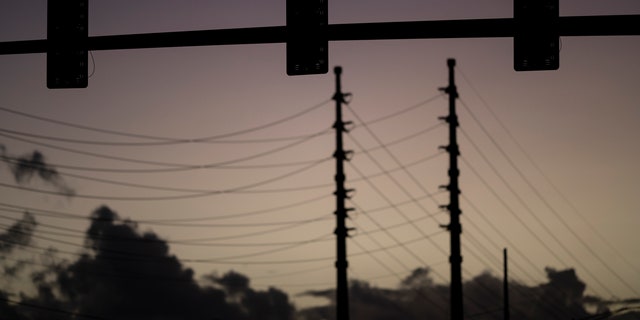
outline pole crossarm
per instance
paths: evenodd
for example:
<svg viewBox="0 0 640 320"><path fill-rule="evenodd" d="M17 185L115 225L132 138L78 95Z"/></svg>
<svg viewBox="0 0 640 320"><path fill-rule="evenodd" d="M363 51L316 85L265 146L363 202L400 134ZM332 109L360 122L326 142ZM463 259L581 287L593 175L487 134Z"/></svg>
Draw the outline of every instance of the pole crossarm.
<svg viewBox="0 0 640 320"><path fill-rule="evenodd" d="M493 19L448 20L336 24L327 26L328 41L420 39L514 37L514 18L497 18ZM91 51L175 47L286 43L287 26L263 27L154 33L98 36L92 36L87 39L87 49ZM640 35L640 15L608 15L604 16L572 16L559 18L558 26L559 36L611 36ZM0 55L14 54L45 53L48 47L46 39L0 42Z"/></svg>

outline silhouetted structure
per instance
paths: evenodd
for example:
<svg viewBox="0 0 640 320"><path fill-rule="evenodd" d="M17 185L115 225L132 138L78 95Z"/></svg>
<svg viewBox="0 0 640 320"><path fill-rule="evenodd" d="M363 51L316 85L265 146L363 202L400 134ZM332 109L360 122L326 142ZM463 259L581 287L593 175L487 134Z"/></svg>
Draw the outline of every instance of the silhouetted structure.
<svg viewBox="0 0 640 320"><path fill-rule="evenodd" d="M348 286L347 271L348 265L346 249L346 239L348 235L349 228L346 227L345 222L347 215L347 211L353 210L345 207L345 201L348 196L349 189L345 189L344 183L346 179L344 172L344 161L347 160L347 153L343 148L343 133L347 131L345 125L348 124L342 121L342 105L345 101L345 95L341 90L341 78L342 68L338 66L333 69L336 76L336 91L333 98L336 102L336 120L333 127L336 131L336 150L334 154L336 161L336 173L335 177L336 187L335 196L336 194L336 228L334 232L336 236L337 254L335 265L337 273L336 304L337 320L349 320L349 305Z"/></svg>
<svg viewBox="0 0 640 320"><path fill-rule="evenodd" d="M462 261L460 240L460 236L462 229L459 218L461 212L459 204L459 197L460 191L458 182L459 172L457 159L459 155L459 147L457 143L457 134L458 120L456 112L456 100L458 96L457 88L455 84L454 69L456 63L455 59L448 59L447 62L449 77L449 83L447 87L440 89L449 95L449 115L441 118L449 124L449 145L442 147L450 154L448 175L450 179L449 184L445 186L450 194L450 203L444 206L450 213L450 221L449 225L445 226L450 233L450 255L449 259L451 268L451 287L450 291L451 299L450 303L452 320L463 320L463 315L462 286L461 267Z"/></svg>
<svg viewBox="0 0 640 320"><path fill-rule="evenodd" d="M543 11L541 16L537 16L539 9L528 12L534 17L521 23L512 18L427 21L414 21L325 25L324 20L327 11L313 15L317 28L314 36L323 49L325 41L404 39L470 38L514 37L517 32L515 25L525 26L524 30L531 30L529 22L542 20L546 24L545 33L560 37L573 36L601 36L640 35L640 15L579 16L575 17L557 17L548 15ZM134 49L169 47L200 46L243 44L285 43L293 40L289 36L295 30L289 30L288 26L263 27L188 31L83 37L83 42L79 50L83 52L98 50ZM0 55L51 52L49 39L0 42ZM292 62L291 74L324 73L326 51L312 49L317 47L312 38L310 44L301 43L302 51L310 48L311 56L301 60L316 62L309 67L296 69L296 65L302 66L302 63ZM540 43L533 37L534 44L517 42L525 48L534 48L534 56L541 52L546 57L546 49L537 48L535 43ZM516 63L515 70L536 70L528 62L526 69ZM555 66L556 60L551 65L548 58L543 58L543 67ZM319 8L324 8L325 1L318 1ZM548 50L547 41L541 41ZM531 61L531 56L523 60ZM513 59L519 61L523 59Z"/></svg>
<svg viewBox="0 0 640 320"><path fill-rule="evenodd" d="M510 320L510 307L509 296L508 273L508 259L507 250L505 247L503 250L503 299L504 307L503 305L504 311L504 320Z"/></svg>

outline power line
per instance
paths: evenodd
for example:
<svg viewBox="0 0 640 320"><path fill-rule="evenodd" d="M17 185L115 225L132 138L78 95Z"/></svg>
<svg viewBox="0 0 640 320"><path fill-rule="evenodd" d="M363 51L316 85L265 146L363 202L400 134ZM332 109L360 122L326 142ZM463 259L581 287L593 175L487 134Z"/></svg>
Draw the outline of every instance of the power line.
<svg viewBox="0 0 640 320"><path fill-rule="evenodd" d="M414 184L426 194L430 194L415 177L411 173L406 170L406 166L387 148L387 144L383 143L379 137L367 126L365 125L365 129L390 157L407 176L411 179ZM398 188L410 198L414 198L409 191L405 188L392 176L387 174L388 177L396 184ZM378 167L383 171L385 171L384 167L373 157L372 157L368 151L363 153ZM349 106L348 110L351 112L358 121L363 122L356 112ZM349 136L353 141L360 149L365 150L362 146L353 136ZM418 205L424 212L428 212L422 205ZM438 205L439 205L432 197L431 199ZM434 128L439 126L429 127Z"/></svg>
<svg viewBox="0 0 640 320"><path fill-rule="evenodd" d="M195 193L200 193L215 192L209 189L194 189L170 187L165 187L154 185L146 185L99 178L91 177L65 172L58 171L58 175L108 184L147 189L156 190ZM367 152L375 150L375 149L384 148L394 144L400 143L429 132L441 126L440 122L439 124L432 126L409 135L395 140L383 146L378 146L360 152ZM271 192L275 193L282 192L288 192L328 186L324 184L323 185L319 185L303 187L296 187L280 189L256 190L237 191L241 193L267 193ZM289 163L288 165L292 166L302 164L308 164L321 162L323 159L319 160L298 162L299 163ZM1 160L11 163L19 163L20 159L12 157L5 157ZM416 164L416 162L397 168L400 170L404 167L409 167ZM264 167L268 166L255 165L254 168ZM331 157L327 158L324 158L324 161L329 161ZM58 165L51 164L50 166L58 167ZM424 160L430 160L430 158L425 158ZM278 166L286 166L282 164ZM388 171L394 171L394 169ZM229 168L225 166L224 168Z"/></svg>
<svg viewBox="0 0 640 320"><path fill-rule="evenodd" d="M516 215L514 210L502 199L495 190L478 172L463 156L462 158L463 162L476 176L483 184L506 209L511 215L515 217L526 230L549 252L559 261L566 266L567 264L561 260L555 252L534 232L530 228L527 224L522 221L520 217ZM471 200L463 196L472 209L474 209L489 225L496 234L500 235L502 239L506 241L509 245L513 249L532 266L534 266L534 270L541 271L535 267L535 263L525 254L520 251L517 246L514 245L509 238L503 234L501 230L496 227L479 209ZM537 281L531 276L525 272L532 280Z"/></svg>
<svg viewBox="0 0 640 320"><path fill-rule="evenodd" d="M108 172L129 173L150 173L174 171L185 171L180 169L173 170L171 169L129 169L74 166L57 163L48 162L49 165L57 168L81 171ZM226 164L211 166L209 168L224 169L259 169L295 166L312 163L321 159L313 159L307 160L266 164L243 165L231 164ZM389 146L401 143L436 129L443 125L439 123L435 125L406 136L397 139L386 144L386 146ZM6 155L2 155L1 160L7 163L19 164L20 158ZM355 151L356 152L370 152L382 148L382 146L377 146L365 150ZM302 137L302 140L311 136L311 135ZM194 170L200 167L192 166ZM325 133L329 133L328 129Z"/></svg>
<svg viewBox="0 0 640 320"><path fill-rule="evenodd" d="M549 252L560 262L565 266L568 266L533 230L517 215L516 216L515 212L495 190L478 172L463 156L462 158L463 162L476 176L483 184L494 196L507 210L513 216L517 219L520 223L538 242L542 244L545 249ZM506 239L509 237L502 236Z"/></svg>
<svg viewBox="0 0 640 320"><path fill-rule="evenodd" d="M428 265L420 256L415 253L408 248L403 246L406 252L422 264L424 265ZM366 180L371 187L387 202L391 204L392 203L373 183L368 180ZM404 220L408 222L411 221L397 206L393 206L393 209L402 216ZM420 230L413 222L409 224L415 228L413 229L419 230L419 233L433 244L436 244ZM390 237L393 241L397 243L401 243L396 236L386 230L385 229L385 234ZM365 215L380 228L384 230L381 224L374 219L369 215ZM439 273L435 270L432 271L442 279L446 281L446 278ZM360 175L363 174L350 162L352 168ZM442 248L436 245L436 248L439 248L441 252L445 252ZM358 207L356 203L352 200L349 201L354 204L355 207ZM429 217L433 217L430 214Z"/></svg>
<svg viewBox="0 0 640 320"><path fill-rule="evenodd" d="M157 141L151 142L129 142L89 140L66 138L24 132L0 128L0 132L25 136L42 139L81 144L100 145L123 146L151 146L196 143L212 143L223 144L234 143L238 144L243 143L257 143L272 142L303 139L310 136L306 135L271 138L246 139L238 140L221 140L222 138L244 134L263 129L292 120L327 104L331 100L326 100L300 112L270 123L225 134L198 138L186 138L164 137L131 133L92 127L74 123L43 117L4 107L0 107L1 111L45 122L52 123L68 127L115 135L128 137L149 139ZM367 124L369 125L396 117L426 105L436 100L441 95L437 95L393 113L381 117L370 121Z"/></svg>
<svg viewBox="0 0 640 320"><path fill-rule="evenodd" d="M139 138L160 141L156 143L165 144L196 143L197 142L211 142L215 140L244 134L268 128L291 120L306 114L323 106L329 103L330 99L321 102L294 114L265 124L228 133L205 137L186 139L131 133L123 132L106 129L92 127L53 119L43 117L3 107L0 107L1 111L29 118L74 128L109 134L135 138Z"/></svg>
<svg viewBox="0 0 640 320"><path fill-rule="evenodd" d="M611 268L609 264L604 261L585 241L581 236L579 236L560 214L553 207L533 184L515 164L512 159L508 156L504 150L489 133L488 131L467 105L463 101L463 105L467 111L488 137L492 143L496 146L498 150L520 177L549 210L562 224L589 252L593 256L610 272L623 284L632 292L637 295L640 295L640 293L628 284L616 271Z"/></svg>
<svg viewBox="0 0 640 320"><path fill-rule="evenodd" d="M482 250L485 252L484 256L490 257L494 257L495 253L493 251L489 250L478 240L474 237L472 233L466 232L466 237L473 246ZM473 250L467 250L470 254L483 263L486 267L490 268L492 267ZM560 319L564 319L561 317L557 317L556 311L560 312L565 314L565 316L570 316L567 311L561 308L554 306L556 310L547 310L553 313L555 318ZM498 274L501 271L500 267L502 262L495 258L493 259L498 265ZM476 229L488 239L491 239L486 236L482 230L483 229ZM553 285L554 289L564 291L556 286ZM519 290L521 294L525 292L520 291L517 285L514 290ZM519 266L516 261L512 261L513 265ZM469 219L469 225L476 227ZM545 308L550 308L546 304L542 306ZM545 299L546 297L542 296L540 299ZM530 276L531 279L535 281L535 279ZM467 246L463 244L463 248ZM530 275L526 271L525 274ZM524 271L521 267L520 269ZM494 294L496 292L491 292ZM494 242L490 240L490 242ZM485 289L487 289L484 285Z"/></svg>
<svg viewBox="0 0 640 320"><path fill-rule="evenodd" d="M50 235L79 239L87 237L94 239L106 240L115 242L148 243L165 243L173 245L195 246L214 247L232 247L236 248L257 247L269 247L294 245L298 245L307 243L324 242L329 240L330 234L325 234L318 238L309 239L294 241L268 242L238 243L193 243L177 239L176 240L166 239L145 239L126 237L118 237L110 236L106 237L100 234L92 233L53 225L49 225L38 222L38 233L42 233ZM67 232L58 232L46 230L41 230L42 226L50 229L66 231ZM0 224L4 231L8 230L12 225ZM14 220L0 215L0 219ZM52 239L47 237L47 240Z"/></svg>
<svg viewBox="0 0 640 320"><path fill-rule="evenodd" d="M180 144L185 144L198 143L191 140L187 140L180 142L173 143L157 142L125 142L107 141L89 140L69 138L40 134L31 133L27 132L0 128L0 132L4 132L8 134L16 135L40 139L68 143L81 144L97 146L129 146L133 147L152 146L162 146ZM224 144L251 144L286 141L304 139L314 134L305 134L303 135L299 135L282 137L268 138L243 139L241 140L218 140L206 141L207 143Z"/></svg>
<svg viewBox="0 0 640 320"><path fill-rule="evenodd" d="M627 259L625 255L621 254L618 249L609 242L586 218L559 188L555 184L536 162L530 154L516 138L515 136L508 128L493 109L476 88L462 70L460 70L463 78L479 99L481 103L489 112L499 125L506 133L510 140L512 141L527 160L541 176L552 188L560 197L572 210L590 229L604 244L624 262L630 267L639 273L640 273L640 269L636 267Z"/></svg>
<svg viewBox="0 0 640 320"><path fill-rule="evenodd" d="M509 248L517 252L520 256L526 260L528 264L538 271L539 270L535 265L529 258L529 257L520 251L518 247L510 241L508 237L504 235L500 229L496 227L491 220L486 217L486 216L471 200L464 196L462 197L470 208L476 212L491 228L494 232L498 235L508 244ZM500 250L501 246L494 242L481 228L477 227L475 223L474 224L468 215L467 220L471 226L476 228L481 235L485 238L493 245L496 250ZM519 268L521 272L528 276L530 280L537 281L534 277L523 268L521 267L517 261L510 262L515 266Z"/></svg>
<svg viewBox="0 0 640 320"><path fill-rule="evenodd" d="M251 279L254 280L278 278L285 277L289 277L293 275L296 275L308 273L324 270L332 269L332 266L328 265L322 265L324 266L303 269L301 270L293 271L289 271L285 273L276 274L272 274L263 276L252 276ZM327 283L323 283L324 286Z"/></svg>
<svg viewBox="0 0 640 320"><path fill-rule="evenodd" d="M586 268L560 240L551 231L546 224L543 223L530 207L500 173L492 162L490 162L486 156L465 131L461 130L465 138L470 142L473 147L489 166L496 175L514 196L523 207L543 228L558 245L582 268L602 287L610 294L613 295L610 289L606 286L596 277L591 273L590 269ZM566 266L567 264L552 250L543 242L541 238L537 235L516 215L512 209L509 210L528 231L537 238L539 242L544 244L545 247L555 258ZM470 164L463 158L466 165L470 167ZM503 200L500 201L504 204ZM498 198L500 197L496 194Z"/></svg>
<svg viewBox="0 0 640 320"><path fill-rule="evenodd" d="M57 169L65 169L79 171L107 172L132 174L137 173L156 173L178 171L184 171L198 169L202 169L202 168L194 166L190 169L157 169L109 168L99 167L77 166L63 164L59 163L47 162L48 165L56 168ZM300 165L309 164L320 160L322 159L312 159L308 160L274 163L238 165L231 164L229 165L217 165L209 168L214 169L261 169L285 167L299 166ZM11 164L19 164L22 158L11 156L3 155L0 159L6 163Z"/></svg>
<svg viewBox="0 0 640 320"><path fill-rule="evenodd" d="M411 199L416 198L408 192L393 176L386 174L402 192L406 194ZM372 182L367 179L366 181L386 202L391 203L387 196L375 186ZM384 167L373 157L369 153L365 153L370 160L381 170L384 171ZM432 245L438 249L441 253L446 254L446 251L431 239L427 238ZM367 127L367 132L368 131L380 145L384 145L378 137ZM398 165L402 167L401 162L390 152L385 147L385 149L390 155L396 161ZM403 212L396 207L396 211L406 220L410 220ZM360 143L352 136L350 135L351 140L354 141L359 148L364 149ZM351 167L361 176L365 175L360 171L350 162ZM415 202L418 207L422 209L422 212L429 213L419 202ZM419 233L424 236L424 232L419 228L413 224L415 230ZM362 122L352 108L349 109L358 121ZM422 189L426 194L430 194L423 188ZM420 261L422 260L416 256L415 257ZM433 196L429 198L433 200ZM411 177L413 176L407 173Z"/></svg>
<svg viewBox="0 0 640 320"><path fill-rule="evenodd" d="M140 223L165 226L185 226L194 227L198 226L207 227L209 226L202 221L221 220L261 215L310 204L330 197L332 195L323 193L322 195L274 207L256 210L212 216L184 218L176 219L177 218L165 219L144 219L136 220ZM0 202L0 206L2 206L16 210L28 211L35 214L44 215L51 217L69 219L90 220L95 221L101 219L89 217L79 214L50 210L46 210L35 208ZM187 225L186 222L193 222L198 224Z"/></svg>
<svg viewBox="0 0 640 320"><path fill-rule="evenodd" d="M168 240L160 239L154 240L145 238L143 242L155 242L199 246L243 247L275 246L282 245L288 245L301 242L299 241L293 241L270 243L266 242L254 243L198 243L204 239L178 239ZM228 224L209 225L204 223L203 227L264 227L276 225L281 225L285 229L289 225L302 225L318 221L329 219L330 217L322 215L315 218L296 221L288 221L268 223ZM102 235L96 234L91 234L85 231L38 222L38 226L70 232L73 234L55 232L40 230L39 232L69 237L77 238L87 236L98 239L103 239ZM377 229L358 232L358 235L367 235L397 228L413 223L430 218L429 216L423 216L418 218L385 227L381 226ZM105 239L111 241L130 241L135 242L141 239L127 237L119 238L111 236ZM381 210L388 209L393 206L399 206L407 204L411 202L401 202L388 207L384 207L368 210L366 214ZM12 209L0 208L1 211L21 213L25 210L34 213L27 208L21 209ZM262 235L274 232L271 230L264 234L265 230L241 235L248 236ZM15 219L0 214L0 218L10 220L15 222ZM85 220L96 220L89 217L76 217ZM182 226L181 224L171 223L170 226ZM205 238L205 240L210 242L211 238ZM225 240L220 238L216 238L213 240ZM276 231L283 230L276 227ZM0 226L9 227L6 225L0 224ZM196 225L186 225L190 227ZM237 237L237 234L232 237Z"/></svg>
<svg viewBox="0 0 640 320"><path fill-rule="evenodd" d="M55 313L64 314L70 316L74 318L78 317L87 319L106 320L106 318L88 314L82 313L78 313L78 312L49 307L47 306L10 299L0 295L0 300L9 303L25 307L36 309L44 311L51 313Z"/></svg>
<svg viewBox="0 0 640 320"><path fill-rule="evenodd" d="M398 246L393 247L401 247L407 252L423 264L427 265L423 260L418 258L417 254L413 253L408 247L397 239L390 231L394 227L385 227L380 224L377 220L368 215L366 215L368 219L372 221L377 227L394 241ZM384 250L396 263L403 267L407 271L412 270L400 259L386 250ZM364 231L363 235L364 235L380 248L384 247L375 237L371 237L369 232ZM406 222L400 225L414 224L416 220L407 220ZM421 236L421 239L426 239L436 235L440 233L435 233L429 236ZM357 204L353 203L358 210L363 210ZM355 227L361 228L358 224L354 221ZM357 237L355 237L351 240L356 240Z"/></svg>
<svg viewBox="0 0 640 320"><path fill-rule="evenodd" d="M101 259L121 262L138 263L148 262L153 263L163 263L172 259L176 259L184 263L226 264L262 265L277 264L293 264L314 262L327 260L331 258L318 258L279 260L251 261L236 260L239 256L216 258L177 258L173 256L160 256L135 252L101 248L99 251L102 253ZM23 244L5 238L4 242L27 248L35 249L44 252L48 252L49 248L46 248L31 244ZM77 247L86 248L75 243L60 240L33 234L32 237L53 242ZM57 252L79 257L83 257L87 254L69 251L57 250ZM310 241L302 241L302 242L286 246L286 249L296 246L312 243ZM244 255L244 257L249 257L263 255L258 253ZM281 251L280 247L279 249L265 250L264 252ZM149 244L154 244L158 241L145 241ZM139 243L146 243L142 239Z"/></svg>
<svg viewBox="0 0 640 320"><path fill-rule="evenodd" d="M109 196L82 194L65 192L66 191L55 191L38 189L4 183L0 183L0 186L9 188L38 193L60 196L103 200L126 201L156 201L175 200L196 198L213 196L223 194L235 193L288 178L289 177L310 169L325 161L323 160L296 170L291 171L281 175L257 182L233 188L218 190L212 190L204 192L195 193L184 195L156 196L132 196L128 197L124 196Z"/></svg>
<svg viewBox="0 0 640 320"><path fill-rule="evenodd" d="M360 121L356 123L356 129L359 125L368 126L380 122L393 118L417 109L424 106L428 105L435 101L444 96L441 92L435 95L424 100L404 108L397 111L365 122ZM393 107L388 109L394 109Z"/></svg>
<svg viewBox="0 0 640 320"><path fill-rule="evenodd" d="M186 171L200 169L207 169L216 168L228 165L255 159L276 153L293 147L306 142L316 137L326 134L331 129L325 129L316 133L282 146L258 153L234 159L212 163L196 165L145 160L129 158L91 152L54 145L17 137L9 134L0 133L0 136L15 140L42 146L62 151L89 156L105 159L114 160L125 162L149 165L158 166L162 166L165 168L145 169L130 169L122 172L165 172Z"/></svg>
<svg viewBox="0 0 640 320"><path fill-rule="evenodd" d="M210 193L216 193L221 191L219 190L205 189L185 188L169 187L153 185L135 183L106 179L92 177L70 173L57 171L58 174L63 177L69 177L106 184L152 190L182 192L195 194ZM324 187L324 185L318 185L314 186L290 188L259 190L238 190L233 193L268 193L289 192L297 190L306 190L312 188L317 188ZM306 168L310 169L331 159L330 157L321 159L308 163L307 164Z"/></svg>
<svg viewBox="0 0 640 320"><path fill-rule="evenodd" d="M399 280L402 280L402 277L398 273L394 271L378 258L370 251L366 249L361 245L354 239L351 241L358 247L365 252L380 265L388 271ZM442 311L446 311L446 309L439 304L434 301L417 288L415 288L415 291L421 298L430 303ZM412 270L403 265L406 271Z"/></svg>

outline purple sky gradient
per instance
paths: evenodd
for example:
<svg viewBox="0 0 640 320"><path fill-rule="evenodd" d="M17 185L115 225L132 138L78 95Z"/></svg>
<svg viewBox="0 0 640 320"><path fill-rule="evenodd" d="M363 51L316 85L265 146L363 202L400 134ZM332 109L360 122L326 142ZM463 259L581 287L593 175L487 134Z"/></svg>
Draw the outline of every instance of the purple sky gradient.
<svg viewBox="0 0 640 320"><path fill-rule="evenodd" d="M457 58L461 127L471 140L461 133L462 156L473 168L461 161L463 248L465 278L486 270L499 275L501 248L509 246L480 215L484 214L524 255L512 253L514 279L528 283L544 280L543 267L573 267L587 284L587 292L605 297L637 297L640 290L639 268L640 184L640 89L640 37L563 38L559 71L519 73L513 71L512 39L476 39L344 42L330 44L330 64L344 67L343 90L354 94L350 106L366 123L435 96L447 82L446 58ZM286 77L284 44L92 52L95 71L86 90L47 90L45 54L0 56L0 107L85 126L149 135L188 138L217 135L273 122L332 98L334 75ZM132 220L177 219L219 216L275 207L327 195L316 202L270 214L212 221L207 223L249 224L324 219L270 235L216 241L235 244L305 241L333 232L333 160L291 178L255 188L265 190L327 185L293 192L229 194L185 200L132 201L68 198L2 188L0 202L85 215L103 203ZM395 210L375 210L389 205L372 184L396 205L438 190L447 180L445 155L407 169L421 186L401 171L391 173L409 191L407 196L389 177L371 177L371 185L359 179L358 170L370 176L382 171L365 153L357 152L346 172L348 186L358 190L352 204L360 207L349 224L358 228L352 239L383 261L402 278L410 272L390 257L394 255L412 269L427 263L448 279L447 257L425 239L406 245L423 259L419 261L402 248L380 249L398 244L386 233L374 233L375 241L363 235L379 228L367 215L386 228L405 222ZM90 35L97 35L285 25L285 1L144 1L90 1ZM237 143L213 144L186 143L173 146L101 146L34 140L95 153L152 161L192 164L213 163L248 156L284 145L288 142L240 143L236 140L275 138L312 134L332 127L334 105L330 102L315 111L272 128L231 138ZM512 1L347 1L330 1L330 23L487 18L512 16ZM298 167L197 170L181 172L133 174L73 171L60 168L60 172L138 184L191 189L229 189L284 174ZM317 262L282 264L220 263L185 263L201 274L232 269L247 274L256 287L278 286L291 294L334 286L333 258ZM3 1L0 5L0 42L46 37L46 1ZM439 99L415 111L369 126L379 139L388 144L438 123L437 117L446 114L446 99ZM39 149L53 165L139 169L158 167L80 155L0 137L9 154L21 155ZM0 129L67 138L103 141L145 141L59 126L2 111ZM261 165L329 158L334 149L332 132L278 153L237 165ZM164 226L141 223L142 230L153 230L168 240L231 236L275 227L232 228ZM437 147L447 143L444 127L388 148L405 165L437 152ZM640 14L639 1L575 1L560 1L562 15ZM157 197L183 193L120 186L64 177L79 195ZM171 251L184 261L252 254L275 247L213 247L172 244ZM272 261L333 257L335 242L328 240L251 258L237 258L232 261ZM381 286L395 286L399 281L367 253L350 257L350 275ZM444 212L415 223L441 247L448 251L448 237L437 226L449 220ZM375 148L378 144L363 126L357 126L345 141L347 149ZM411 220L438 211L436 204L427 198L399 208ZM40 222L84 231L87 222L38 217ZM400 241L410 241L421 235L411 225L390 229ZM389 172L398 166L382 148L369 152ZM474 148L475 143L510 184L507 188ZM472 170L476 170L513 210L506 210ZM524 182L491 141L496 141L528 180ZM73 246L36 239L39 244L77 252ZM9 170L2 169L0 183L13 184ZM466 105L491 135L490 139L462 104ZM364 252L355 243L349 242L349 253ZM519 221L523 220L544 244L535 239ZM35 181L29 187L46 190L50 187ZM562 194L549 185L536 166L549 178ZM437 203L447 203L446 194L434 196ZM357 122L351 112L345 109L345 118ZM527 210L531 210L545 225L540 225ZM527 181L545 198L541 201ZM59 238L81 244L81 239ZM569 231L558 216L571 225ZM564 195L579 213L563 200ZM486 103L501 121L496 121ZM592 227L608 241L604 243Z"/></svg>

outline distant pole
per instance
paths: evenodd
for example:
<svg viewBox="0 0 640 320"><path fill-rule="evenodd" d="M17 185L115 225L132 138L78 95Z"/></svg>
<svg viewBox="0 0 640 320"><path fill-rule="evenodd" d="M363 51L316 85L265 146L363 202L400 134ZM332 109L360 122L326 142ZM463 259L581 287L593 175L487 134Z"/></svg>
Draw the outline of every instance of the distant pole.
<svg viewBox="0 0 640 320"><path fill-rule="evenodd" d="M458 182L459 172L457 159L459 155L459 148L457 142L457 134L458 120L456 112L456 101L458 94L455 83L454 70L456 63L455 59L448 59L447 63L449 75L449 82L448 87L440 89L449 95L449 116L440 119L445 120L449 125L449 145L443 148L449 153L450 159L448 174L450 179L449 185L446 187L450 194L450 203L446 207L450 213L450 224L446 226L450 233L450 258L449 258L451 270L450 305L451 309L450 314L452 320L463 320L463 304L462 285L461 266L462 262L460 236L462 229L459 217L461 213L459 202L459 197L460 191Z"/></svg>
<svg viewBox="0 0 640 320"><path fill-rule="evenodd" d="M510 320L510 305L509 300L508 277L508 261L507 250L505 247L503 250L503 265L504 263L503 271L504 275L503 284L503 291L504 311L504 320Z"/></svg>
<svg viewBox="0 0 640 320"><path fill-rule="evenodd" d="M337 275L336 304L336 320L349 320L349 306L348 285L347 272L348 264L346 250L346 240L349 230L345 224L348 209L345 206L345 201L348 197L347 194L350 190L345 189L344 185L346 178L344 172L344 161L348 160L343 145L343 133L347 131L345 127L346 123L342 119L342 105L345 101L344 99L345 95L341 90L341 78L342 68L338 66L333 69L336 76L336 91L333 98L336 102L336 121L334 125L336 132L336 150L334 154L336 161L336 173L335 177L336 187L335 196L336 194L336 228L334 232L336 236L337 251L337 256L335 264Z"/></svg>

